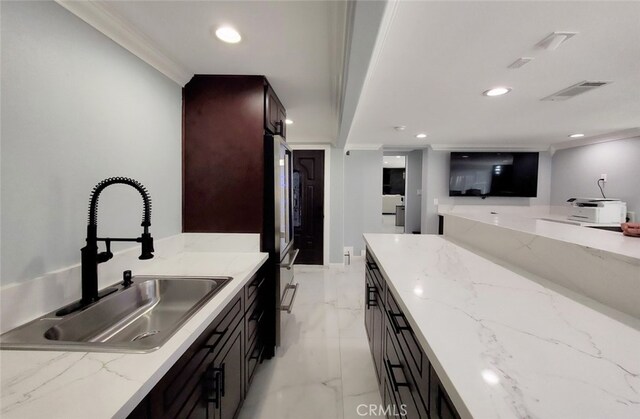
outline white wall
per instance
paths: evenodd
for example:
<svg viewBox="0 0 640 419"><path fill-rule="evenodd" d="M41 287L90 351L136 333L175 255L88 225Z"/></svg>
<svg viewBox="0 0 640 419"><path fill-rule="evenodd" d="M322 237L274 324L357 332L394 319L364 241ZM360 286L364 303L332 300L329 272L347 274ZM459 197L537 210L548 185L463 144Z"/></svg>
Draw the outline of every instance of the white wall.
<svg viewBox="0 0 640 419"><path fill-rule="evenodd" d="M601 197L600 191L597 186L597 181L601 174L607 174L607 182L604 189L605 195L610 198L617 198L627 202L628 211L635 211L637 221L640 216L640 138L634 138L584 146L556 151L552 159L551 205L566 205L566 199L573 197Z"/></svg>
<svg viewBox="0 0 640 419"><path fill-rule="evenodd" d="M344 165L345 152L344 149L332 147L330 151L331 155L331 179L330 192L331 196L330 221L330 263L344 263Z"/></svg>
<svg viewBox="0 0 640 419"><path fill-rule="evenodd" d="M422 163L422 187L423 193L421 225L423 234L436 234L438 229L437 209L434 199L438 199L438 204L471 205L497 205L526 206L549 205L551 192L551 157L549 152L540 152L539 157L538 186L537 197L531 198L488 197L484 200L479 197L449 197L449 170L450 152L430 149L423 150Z"/></svg>
<svg viewBox="0 0 640 419"><path fill-rule="evenodd" d="M407 156L406 175L405 208L405 232L411 234L412 232L421 230L421 218L422 196L417 194L422 188L422 150L411 151Z"/></svg>
<svg viewBox="0 0 640 419"><path fill-rule="evenodd" d="M344 157L344 247L354 247L354 254L358 255L364 248L364 242L362 237L363 233L377 233L382 231L382 161L383 155L382 151L350 151L350 155Z"/></svg>
<svg viewBox="0 0 640 419"><path fill-rule="evenodd" d="M84 244L89 193L98 181L111 176L128 176L139 180L149 189L153 203L151 233L156 239L181 232L181 88L152 68L53 2L2 2L1 27L1 122L1 263L0 283L4 285L37 277L46 272L79 263L80 249ZM136 191L124 186L115 186L108 189L100 198L99 233L114 236L139 236L143 203Z"/></svg>

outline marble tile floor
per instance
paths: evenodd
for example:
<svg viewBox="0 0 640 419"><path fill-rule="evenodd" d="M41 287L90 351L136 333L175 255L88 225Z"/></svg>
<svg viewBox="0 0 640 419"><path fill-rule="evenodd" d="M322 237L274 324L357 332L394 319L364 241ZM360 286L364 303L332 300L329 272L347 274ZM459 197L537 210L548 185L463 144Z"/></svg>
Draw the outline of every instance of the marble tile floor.
<svg viewBox="0 0 640 419"><path fill-rule="evenodd" d="M400 234L404 233L404 226L396 226L395 224L396 216L388 214L382 214L382 220L381 233Z"/></svg>
<svg viewBox="0 0 640 419"><path fill-rule="evenodd" d="M357 411L358 405L381 404L375 373L364 326L364 261L362 257L353 257L351 266L329 267L295 266L295 279L300 285L292 313L287 315L283 327L282 345L274 358L259 365L248 395L240 412L240 419L339 419L362 418Z"/></svg>

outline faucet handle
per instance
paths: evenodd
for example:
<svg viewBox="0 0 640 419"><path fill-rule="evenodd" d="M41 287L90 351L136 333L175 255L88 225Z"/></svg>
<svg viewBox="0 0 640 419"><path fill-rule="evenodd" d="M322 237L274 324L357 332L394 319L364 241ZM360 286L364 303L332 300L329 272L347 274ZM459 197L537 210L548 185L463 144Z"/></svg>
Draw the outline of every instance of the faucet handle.
<svg viewBox="0 0 640 419"><path fill-rule="evenodd" d="M123 272L123 281L122 285L126 288L133 284L132 278L132 274L131 270L126 270L124 271Z"/></svg>

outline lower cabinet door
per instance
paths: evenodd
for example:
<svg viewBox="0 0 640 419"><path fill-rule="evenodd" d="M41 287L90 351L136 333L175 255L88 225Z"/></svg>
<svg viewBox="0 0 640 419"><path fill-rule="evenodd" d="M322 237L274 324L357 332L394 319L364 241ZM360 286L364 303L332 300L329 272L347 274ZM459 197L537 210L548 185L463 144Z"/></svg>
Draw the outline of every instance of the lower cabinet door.
<svg viewBox="0 0 640 419"><path fill-rule="evenodd" d="M215 376L213 391L209 399L209 407L213 412L212 417L216 419L232 419L237 415L243 399L244 391L245 358L244 339L244 329L241 324L234 330L229 340L214 360L211 374Z"/></svg>
<svg viewBox="0 0 640 419"><path fill-rule="evenodd" d="M397 408L396 412L399 416L409 418L429 418L426 408L422 403L420 392L428 393L428 389L422 389L417 387L410 371L410 367L399 348L397 343L391 334L391 331L387 327L384 357L384 367L389 388L393 391L397 404Z"/></svg>

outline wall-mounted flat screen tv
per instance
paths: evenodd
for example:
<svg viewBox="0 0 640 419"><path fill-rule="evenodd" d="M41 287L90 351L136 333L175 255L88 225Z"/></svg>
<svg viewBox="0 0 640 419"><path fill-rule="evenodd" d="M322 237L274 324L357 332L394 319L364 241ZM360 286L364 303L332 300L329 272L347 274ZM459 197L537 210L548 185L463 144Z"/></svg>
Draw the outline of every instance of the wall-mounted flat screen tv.
<svg viewBox="0 0 640 419"><path fill-rule="evenodd" d="M485 197L489 196L512 197L537 197L537 186L539 153L535 152L451 152L450 164L449 196L474 196Z"/></svg>

